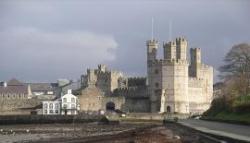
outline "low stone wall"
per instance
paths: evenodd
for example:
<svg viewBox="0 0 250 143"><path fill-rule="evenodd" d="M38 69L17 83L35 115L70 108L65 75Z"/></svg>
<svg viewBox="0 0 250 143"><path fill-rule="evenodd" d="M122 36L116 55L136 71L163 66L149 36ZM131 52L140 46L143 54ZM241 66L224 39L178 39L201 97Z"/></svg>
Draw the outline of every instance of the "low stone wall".
<svg viewBox="0 0 250 143"><path fill-rule="evenodd" d="M35 108L35 107L40 105L42 101L43 100L35 99L12 99L8 100L0 100L0 115L8 115L12 114L12 115L16 114L20 115L21 114L30 114L30 111L32 110L27 110L28 109ZM25 108L26 110L24 110Z"/></svg>
<svg viewBox="0 0 250 143"><path fill-rule="evenodd" d="M189 115L187 114L167 114L151 113L130 113L126 115L127 120L128 119L132 119L147 120L157 120L172 119L176 118L180 119L184 119L189 118Z"/></svg>
<svg viewBox="0 0 250 143"><path fill-rule="evenodd" d="M0 116L0 125L13 124L40 124L59 123L79 123L92 122L99 121L102 116L94 115L75 115L77 116L70 115L72 116L68 115L64 116L64 115L27 115L9 115L7 116Z"/></svg>

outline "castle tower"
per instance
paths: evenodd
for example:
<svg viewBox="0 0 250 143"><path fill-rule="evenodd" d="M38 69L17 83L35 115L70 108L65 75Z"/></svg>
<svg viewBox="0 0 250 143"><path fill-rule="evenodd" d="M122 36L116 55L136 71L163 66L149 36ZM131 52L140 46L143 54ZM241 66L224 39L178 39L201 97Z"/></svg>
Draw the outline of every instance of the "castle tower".
<svg viewBox="0 0 250 143"><path fill-rule="evenodd" d="M183 38L176 38L176 58L180 60L187 60L187 40Z"/></svg>
<svg viewBox="0 0 250 143"><path fill-rule="evenodd" d="M190 71L189 75L192 77L198 77L196 78L200 77L200 73L201 59L201 49L199 48L191 48L190 51L191 62L189 71Z"/></svg>
<svg viewBox="0 0 250 143"><path fill-rule="evenodd" d="M154 92L160 87L160 77L161 71L160 67L157 66L158 61L156 57L157 57L158 42L155 40L148 40L147 43L147 64L148 86L148 91L150 94L151 112L157 112L160 107L159 99L157 99L161 96L156 96L158 95ZM157 87L154 85L157 84Z"/></svg>
<svg viewBox="0 0 250 143"><path fill-rule="evenodd" d="M154 38L153 40L148 40L147 43L147 60L148 64L156 59L158 46L158 40L157 42Z"/></svg>
<svg viewBox="0 0 250 143"><path fill-rule="evenodd" d="M97 78L95 74L95 70L91 69L87 69L87 74L88 78L87 76L88 79L87 84L90 85L95 85L97 80Z"/></svg>
<svg viewBox="0 0 250 143"><path fill-rule="evenodd" d="M176 59L176 43L172 41L169 42L163 45L164 51L164 59L173 60L171 59Z"/></svg>
<svg viewBox="0 0 250 143"><path fill-rule="evenodd" d="M106 65L102 64L99 64L98 66L98 70L104 72L108 69L107 68Z"/></svg>

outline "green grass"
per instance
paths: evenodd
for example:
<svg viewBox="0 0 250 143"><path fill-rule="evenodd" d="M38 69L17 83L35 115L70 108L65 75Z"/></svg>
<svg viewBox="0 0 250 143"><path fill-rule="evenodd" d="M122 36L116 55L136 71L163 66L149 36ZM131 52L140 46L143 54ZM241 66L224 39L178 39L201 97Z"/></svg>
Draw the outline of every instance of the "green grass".
<svg viewBox="0 0 250 143"><path fill-rule="evenodd" d="M240 113L242 114L236 113L232 113L223 111L223 112L218 113L214 118L216 119L223 120L234 121L245 122L250 123L250 113Z"/></svg>

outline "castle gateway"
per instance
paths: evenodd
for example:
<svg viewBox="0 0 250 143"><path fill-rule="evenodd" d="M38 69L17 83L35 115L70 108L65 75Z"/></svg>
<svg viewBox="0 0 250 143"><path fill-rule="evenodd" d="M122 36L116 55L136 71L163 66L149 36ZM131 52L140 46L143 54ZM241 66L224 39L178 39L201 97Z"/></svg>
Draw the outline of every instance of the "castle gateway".
<svg viewBox="0 0 250 143"><path fill-rule="evenodd" d="M200 48L190 48L190 61L188 60L187 55L188 43L186 39L182 38L178 38L174 41L172 41L163 44L164 58L162 59L157 59L158 42L155 39L147 41L147 67L148 89L149 94L150 98L150 106L151 112L160 112L183 113L185 114L190 113L202 113L208 109L212 100L213 90L213 67L206 65L201 62L201 52Z"/></svg>

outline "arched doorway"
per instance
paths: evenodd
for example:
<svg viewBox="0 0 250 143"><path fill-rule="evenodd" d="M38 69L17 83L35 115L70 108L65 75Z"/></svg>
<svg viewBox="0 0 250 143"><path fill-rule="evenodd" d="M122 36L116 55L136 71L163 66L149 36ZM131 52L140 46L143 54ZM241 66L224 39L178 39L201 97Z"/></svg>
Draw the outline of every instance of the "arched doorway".
<svg viewBox="0 0 250 143"><path fill-rule="evenodd" d="M115 110L115 103L113 102L108 102L106 105L106 110Z"/></svg>
<svg viewBox="0 0 250 143"><path fill-rule="evenodd" d="M171 111L171 107L169 106L167 106L167 113L170 113Z"/></svg>

